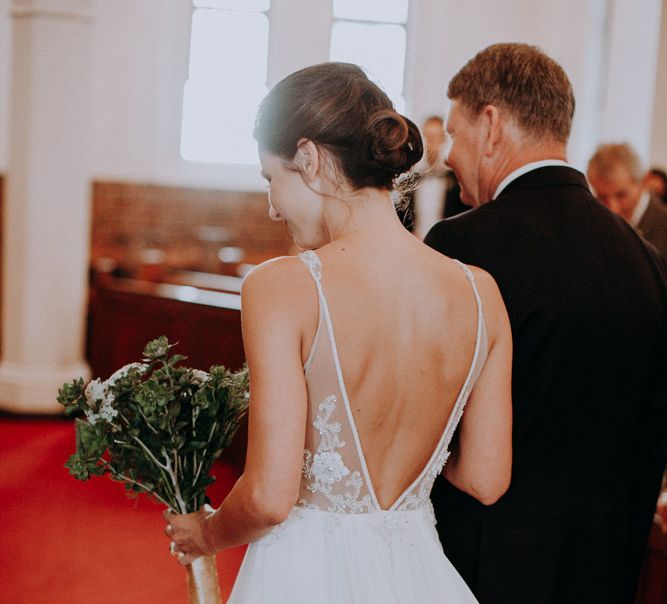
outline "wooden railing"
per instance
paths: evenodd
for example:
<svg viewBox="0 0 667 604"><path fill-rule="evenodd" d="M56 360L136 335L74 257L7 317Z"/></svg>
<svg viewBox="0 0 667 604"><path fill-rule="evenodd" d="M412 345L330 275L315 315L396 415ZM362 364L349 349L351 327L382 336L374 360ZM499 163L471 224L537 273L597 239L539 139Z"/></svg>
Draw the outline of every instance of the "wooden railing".
<svg viewBox="0 0 667 604"><path fill-rule="evenodd" d="M88 343L89 359L93 375L105 377L126 363L140 360L144 345L150 340L165 334L172 343L179 342L175 351L188 357L187 365L207 370L212 364L222 364L235 370L244 363L240 317L240 298L238 294L205 290L191 286L164 284L118 279L110 279L95 285L91 291Z"/></svg>

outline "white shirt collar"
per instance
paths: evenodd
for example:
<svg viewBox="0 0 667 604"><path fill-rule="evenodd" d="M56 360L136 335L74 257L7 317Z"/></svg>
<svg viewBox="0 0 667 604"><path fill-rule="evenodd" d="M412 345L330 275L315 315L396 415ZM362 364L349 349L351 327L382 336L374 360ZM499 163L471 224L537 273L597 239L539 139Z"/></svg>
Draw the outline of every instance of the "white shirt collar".
<svg viewBox="0 0 667 604"><path fill-rule="evenodd" d="M500 183L496 189L492 199L496 199L499 195L512 181L525 174L536 169L548 166L562 166L571 167L566 161L553 159L548 159L525 164L516 170L507 175Z"/></svg>
<svg viewBox="0 0 667 604"><path fill-rule="evenodd" d="M650 195L649 191L644 190L642 193L629 221L630 225L634 227L637 227L648 207L650 202Z"/></svg>

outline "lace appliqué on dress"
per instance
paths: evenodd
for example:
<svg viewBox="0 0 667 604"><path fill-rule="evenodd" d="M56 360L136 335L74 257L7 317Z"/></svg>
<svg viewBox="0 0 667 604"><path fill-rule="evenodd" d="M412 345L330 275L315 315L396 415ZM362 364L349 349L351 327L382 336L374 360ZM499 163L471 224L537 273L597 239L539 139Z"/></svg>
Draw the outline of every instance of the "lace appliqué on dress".
<svg viewBox="0 0 667 604"><path fill-rule="evenodd" d="M307 250L300 253L299 256L307 265L313 277L317 282L321 282L321 271L322 267L321 262L319 258L316 253L311 250Z"/></svg>
<svg viewBox="0 0 667 604"><path fill-rule="evenodd" d="M319 413L314 421L313 425L320 435L320 442L314 455L307 448L304 452L303 474L308 480L307 488L310 492L323 494L331 504L327 511L338 513L359 513L371 510L371 503L369 494L359 499L363 481L359 471L350 472L344 463L340 454L336 450L344 447L346 443L339 438L341 427L340 423L329 421L338 401L335 396L328 396L318 407ZM309 502L300 501L299 505L312 509L316 505ZM343 479L349 476L342 484L346 489L340 489L340 484Z"/></svg>
<svg viewBox="0 0 667 604"><path fill-rule="evenodd" d="M441 451L437 455L419 483L408 495L402 503L397 507L397 511L422 511L427 513L431 516L434 525L436 523L435 516L430 496L434 481L442 472L450 453L446 446L443 446Z"/></svg>

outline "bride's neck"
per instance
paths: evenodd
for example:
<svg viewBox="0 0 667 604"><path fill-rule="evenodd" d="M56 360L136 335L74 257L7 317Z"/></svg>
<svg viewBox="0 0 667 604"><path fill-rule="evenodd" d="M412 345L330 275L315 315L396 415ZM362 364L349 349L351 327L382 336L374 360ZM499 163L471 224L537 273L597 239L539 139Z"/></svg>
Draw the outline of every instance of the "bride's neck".
<svg viewBox="0 0 667 604"><path fill-rule="evenodd" d="M370 240L389 237L408 233L401 224L388 191L368 188L328 204L324 213L324 228L329 243L360 239L365 240Z"/></svg>

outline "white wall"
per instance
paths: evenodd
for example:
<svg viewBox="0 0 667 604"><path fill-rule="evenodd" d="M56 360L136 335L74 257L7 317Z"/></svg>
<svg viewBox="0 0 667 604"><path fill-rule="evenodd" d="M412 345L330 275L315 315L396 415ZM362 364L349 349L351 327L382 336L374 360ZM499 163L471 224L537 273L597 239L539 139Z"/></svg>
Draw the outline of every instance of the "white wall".
<svg viewBox="0 0 667 604"><path fill-rule="evenodd" d="M603 81L599 136L601 142L629 142L644 160L648 160L651 142L653 108L656 89L656 74L660 32L661 0L643 0L636 2L628 0L613 0L610 4L611 20L609 30L606 76Z"/></svg>
<svg viewBox="0 0 667 604"><path fill-rule="evenodd" d="M572 81L577 101L574 126L570 145L570 160L576 165L581 165L592 144L596 129L596 95L599 85L597 74L600 68L602 53L604 20L606 0L562 0L558 3L547 0L500 0L483 4L453 0L433 1L415 0L415 8L419 10L417 38L419 58L412 66L414 82L412 109L415 117L420 121L430 113L442 113L446 107L445 93L447 82L474 54L494 42L524 42L537 45L554 58L563 66ZM425 39L435 39L435 46L426 43ZM429 88L429 82L434 82L434 87Z"/></svg>
<svg viewBox="0 0 667 604"><path fill-rule="evenodd" d="M664 0L661 22L660 45L658 59L656 88L656 92L653 110L652 130L652 140L650 156L650 164L660 166L667 170L667 0Z"/></svg>
<svg viewBox="0 0 667 604"><path fill-rule="evenodd" d="M570 160L581 168L598 142L611 136L631 139L645 158L650 154L650 107L653 102L661 0L498 0L482 3L453 0L411 0L406 78L407 112L417 123L430 113L445 113L447 81L470 57L493 41L523 41L539 45L563 65L573 82L578 104L570 146ZM253 167L200 164L184 161L179 154L182 93L187 73L192 0L170 0L167 10L165 0L94 0L96 20L93 35L93 77L89 169L91 178L117 179L172 184L250 188L263 186ZM331 0L305 3L298 0L272 0L272 30L270 34L269 83L306 64L326 60L329 40ZM7 171L8 80L10 39L9 0L0 0L0 171ZM667 129L666 57L662 60L659 95L663 102L656 104L656 127ZM653 136L652 156L667 162L667 135ZM641 111L628 110L636 103L642 104ZM663 39L662 55L667 53Z"/></svg>

